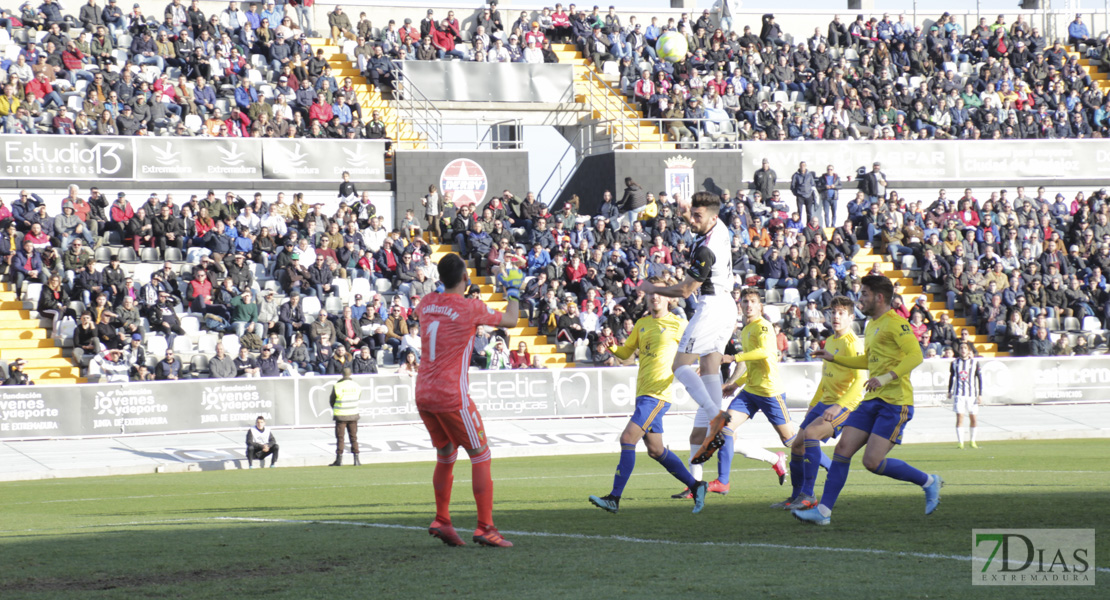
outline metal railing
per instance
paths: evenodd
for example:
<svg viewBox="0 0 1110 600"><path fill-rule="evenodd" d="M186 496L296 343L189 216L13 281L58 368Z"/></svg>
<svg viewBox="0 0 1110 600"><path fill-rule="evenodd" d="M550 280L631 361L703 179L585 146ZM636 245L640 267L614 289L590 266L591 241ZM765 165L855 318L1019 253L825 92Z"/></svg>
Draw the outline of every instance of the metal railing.
<svg viewBox="0 0 1110 600"><path fill-rule="evenodd" d="M439 147L443 140L443 114L433 102L411 81L404 77L403 61L396 66L394 110L397 114L398 128L404 121L401 117L401 111L407 111L411 117L409 121L415 133L425 135L427 144L431 147Z"/></svg>

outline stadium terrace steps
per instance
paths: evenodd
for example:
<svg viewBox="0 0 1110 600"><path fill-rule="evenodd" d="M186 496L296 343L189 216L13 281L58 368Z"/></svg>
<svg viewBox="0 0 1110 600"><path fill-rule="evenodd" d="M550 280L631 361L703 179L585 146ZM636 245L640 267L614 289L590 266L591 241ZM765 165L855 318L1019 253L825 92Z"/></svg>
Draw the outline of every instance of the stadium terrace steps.
<svg viewBox="0 0 1110 600"><path fill-rule="evenodd" d="M1000 351L995 343L989 341L989 336L977 332L976 326L963 317L957 317L954 312L947 310L945 301L936 301L914 282L910 271L894 269L893 263L885 260L886 256L875 254L872 248L861 248L852 261L861 265L861 271L869 270L873 264L879 264L883 274L892 279L896 293L902 296L903 302L906 306L912 306L918 296L927 295L926 306L935 319L941 314L948 314L950 322L954 328L969 330L973 344L982 357L998 357L1009 356L1008 352Z"/></svg>
<svg viewBox="0 0 1110 600"><path fill-rule="evenodd" d="M672 150L676 148L675 144L667 141L665 136L654 122L647 121L647 125L643 124L646 116L637 108L630 104L619 91L619 76L605 74L591 63L590 59L582 56L574 44L552 44L552 48L558 57L561 64L571 64L574 71L575 101L591 105L593 118L610 122L604 128L604 133L609 135L618 147L629 149L657 149ZM591 79L587 74L592 70L594 75Z"/></svg>
<svg viewBox="0 0 1110 600"><path fill-rule="evenodd" d="M63 348L56 345L55 340L50 338L48 329L41 327L37 316L32 316L32 311L27 309L27 304L15 301L14 293L9 284L5 283L0 286L0 352L0 361L8 363L20 357L28 362L23 371L38 385L75 384L86 380L80 377L80 369L66 356ZM8 373L5 371L0 379L6 379Z"/></svg>
<svg viewBox="0 0 1110 600"><path fill-rule="evenodd" d="M363 111L362 123L367 123L374 110L378 110L386 126L386 130L395 147L403 149L428 149L426 136L415 131L413 124L401 118L397 110L383 98L380 92L363 77L357 66L332 40L323 38L309 38L307 40L314 50L323 49L333 73L341 85L344 77L351 77L356 97ZM392 178L392 168L387 168L387 178Z"/></svg>
<svg viewBox="0 0 1110 600"><path fill-rule="evenodd" d="M507 328L509 350L515 350L517 344L522 341L526 343L530 355L537 358L547 368L568 368L576 365L568 360L567 353L559 351L556 345L551 342L548 336L540 335L538 327L530 326L527 318L521 317L516 327ZM488 305L497 310L505 310L507 304L502 293L496 291L494 279L488 276L479 276L476 268L468 265L468 273L472 284L479 286L482 298ZM436 262L449 253L454 252L453 246L445 244L433 244L429 232L424 231L421 236L429 243L432 253L429 260Z"/></svg>

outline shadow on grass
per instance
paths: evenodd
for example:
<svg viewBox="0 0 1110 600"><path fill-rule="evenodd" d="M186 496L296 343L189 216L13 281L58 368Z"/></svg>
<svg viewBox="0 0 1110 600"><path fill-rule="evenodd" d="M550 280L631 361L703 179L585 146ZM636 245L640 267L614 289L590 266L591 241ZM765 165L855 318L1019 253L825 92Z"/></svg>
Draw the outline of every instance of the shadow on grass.
<svg viewBox="0 0 1110 600"><path fill-rule="evenodd" d="M294 598L379 595L405 597L490 589L514 598L612 596L640 593L691 595L735 593L737 584L756 595L848 597L860 592L896 594L899 598L934 597L1016 598L1045 596L1045 589L971 587L971 562L927 555L970 556L973 528L1092 528L1108 522L1109 510L1086 494L1032 492L1015 496L1007 507L999 496L972 492L945 495L939 512L926 518L921 493L908 486L881 490L884 496L843 494L831 527L818 528L797 523L788 513L767 509L766 490L712 497L702 515L689 515L690 501L662 499L642 490L627 493L617 516L565 497L538 503L515 501L496 506L497 524L517 546L506 551L473 547L449 549L425 533L433 510L429 504L329 503L326 494L313 506L213 506L184 510L149 511L142 516L162 515L166 521L90 527L73 534L7 539L0 543L0 585L5 598L58 597L98 591L110 596L227 597L269 588L275 578L283 583L274 596ZM455 525L467 542L475 519L466 486L456 486ZM1053 599L1090 597L1090 589L1053 589ZM276 522L252 522L250 518L274 518ZM129 513L120 522L141 520ZM244 517L243 521L221 520L217 517Z"/></svg>

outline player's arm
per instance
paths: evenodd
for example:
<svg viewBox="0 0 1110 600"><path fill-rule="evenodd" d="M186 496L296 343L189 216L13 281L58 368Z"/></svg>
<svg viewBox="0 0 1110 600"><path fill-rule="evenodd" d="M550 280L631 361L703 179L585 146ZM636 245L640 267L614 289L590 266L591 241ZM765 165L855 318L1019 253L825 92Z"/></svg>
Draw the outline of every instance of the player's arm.
<svg viewBox="0 0 1110 600"><path fill-rule="evenodd" d="M920 345L907 325L896 325L899 329L891 332L893 336L893 342L897 345L902 357L901 361L897 364L887 373L875 374L865 384L865 389L872 391L876 390L901 377L907 376L912 370L921 364L924 360Z"/></svg>
<svg viewBox="0 0 1110 600"><path fill-rule="evenodd" d="M676 298L686 298L693 294L700 286L710 278L711 272L716 259L712 251L706 246L702 245L695 250L691 258L691 262L687 270L687 276L682 282L668 286L659 286L646 281L639 286L647 293L654 293L665 297Z"/></svg>
<svg viewBox="0 0 1110 600"><path fill-rule="evenodd" d="M736 362L742 362L769 359L775 356L774 344L775 342L774 338L770 333L769 328L765 325L761 325L761 330L755 338L755 347L747 351L734 355L733 358Z"/></svg>
<svg viewBox="0 0 1110 600"><path fill-rule="evenodd" d="M954 360L950 363L949 378L947 393L948 399L951 400L954 394L954 387L956 379L956 361Z"/></svg>
<svg viewBox="0 0 1110 600"><path fill-rule="evenodd" d="M975 387L976 403L981 402L982 386L982 382L980 366L978 362L974 360L973 364L975 365Z"/></svg>
<svg viewBox="0 0 1110 600"><path fill-rule="evenodd" d="M667 286L662 286L645 281L639 287L647 293L652 293L670 298L687 298L697 290L701 283L688 274L682 282Z"/></svg>
<svg viewBox="0 0 1110 600"><path fill-rule="evenodd" d="M507 298L507 307L502 316L498 326L502 328L507 328L516 327L519 321L519 301L515 298Z"/></svg>
<svg viewBox="0 0 1110 600"><path fill-rule="evenodd" d="M639 342L638 338L639 328L639 320L623 345L618 347L610 345L609 350L613 355L622 360L626 360L631 357L638 348Z"/></svg>

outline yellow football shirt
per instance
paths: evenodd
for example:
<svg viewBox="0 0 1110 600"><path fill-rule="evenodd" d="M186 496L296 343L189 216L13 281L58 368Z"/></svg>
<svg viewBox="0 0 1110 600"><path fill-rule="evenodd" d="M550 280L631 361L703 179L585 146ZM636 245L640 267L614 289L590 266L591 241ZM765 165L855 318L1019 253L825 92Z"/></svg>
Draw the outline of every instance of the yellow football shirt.
<svg viewBox="0 0 1110 600"><path fill-rule="evenodd" d="M736 383L744 383L744 389L753 394L765 397L773 397L783 393L778 375L778 364L779 358L775 336L772 324L763 318L759 318L746 325L741 331L741 344L744 351L734 356L735 362L744 362L747 370Z"/></svg>
<svg viewBox="0 0 1110 600"><path fill-rule="evenodd" d="M621 347L611 349L613 354L623 360L632 356L634 352L639 351L639 364L636 389L636 396L649 396L669 403L673 401L672 385L673 381L672 365L686 321L673 313L669 313L665 316L658 319L649 315L638 320L629 336Z"/></svg>
<svg viewBox="0 0 1110 600"><path fill-rule="evenodd" d="M839 405L849 410L854 410L863 398L863 385L866 378L861 371L824 360L821 379L809 407L811 408L820 402L829 405ZM849 330L845 335L829 337L825 345L825 350L838 357L854 357L864 355L864 342Z"/></svg>
<svg viewBox="0 0 1110 600"><path fill-rule="evenodd" d="M911 371L923 362L923 355L918 341L912 332L907 320L891 310L869 322L865 331L865 354L857 357L837 357L833 359L837 364L855 369L868 370L873 377L892 372L896 374L897 378L883 386L866 394L864 400L881 399L890 404L897 405L913 405L913 390L909 375Z"/></svg>

